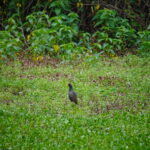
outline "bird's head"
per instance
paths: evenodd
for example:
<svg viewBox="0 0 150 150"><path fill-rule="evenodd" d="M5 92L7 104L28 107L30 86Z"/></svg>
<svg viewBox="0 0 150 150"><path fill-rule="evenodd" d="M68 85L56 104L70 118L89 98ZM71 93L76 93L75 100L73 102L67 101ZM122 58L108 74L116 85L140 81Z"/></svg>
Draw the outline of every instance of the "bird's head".
<svg viewBox="0 0 150 150"><path fill-rule="evenodd" d="M69 83L68 85L70 90L71 89L73 88L72 84Z"/></svg>

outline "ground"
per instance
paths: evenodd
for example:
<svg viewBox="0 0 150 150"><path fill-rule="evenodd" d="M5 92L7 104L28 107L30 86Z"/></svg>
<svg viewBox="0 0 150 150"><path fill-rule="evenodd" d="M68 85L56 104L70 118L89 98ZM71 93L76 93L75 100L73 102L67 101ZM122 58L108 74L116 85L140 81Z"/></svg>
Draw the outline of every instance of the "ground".
<svg viewBox="0 0 150 150"><path fill-rule="evenodd" d="M150 130L149 121L150 113L149 109L150 91L150 58L142 58L132 55L114 58L102 58L96 59L92 57L72 62L50 60L46 59L46 62L35 63L28 61L19 60L6 64L1 64L0 69L0 149L66 149L73 149L114 150L126 149L135 150L146 150L150 149ZM70 102L67 95L68 91L68 83L72 83L75 91L78 95L78 106Z"/></svg>

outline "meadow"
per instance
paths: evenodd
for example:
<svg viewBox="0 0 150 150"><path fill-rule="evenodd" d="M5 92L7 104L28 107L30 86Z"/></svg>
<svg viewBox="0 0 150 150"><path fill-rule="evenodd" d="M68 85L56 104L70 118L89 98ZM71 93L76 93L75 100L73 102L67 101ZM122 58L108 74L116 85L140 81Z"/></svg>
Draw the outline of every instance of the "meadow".
<svg viewBox="0 0 150 150"><path fill-rule="evenodd" d="M54 149L69 150L73 149L92 150L150 150L150 109L149 105L150 95L150 57L146 58L142 58L132 55L127 56L112 58L101 58L97 59L90 57L82 60L66 61L56 61L52 63L41 63L37 64L25 62L21 60L16 60L10 63L0 65L0 150L21 150L31 150L29 149L38 150ZM68 83L72 83L74 88L78 95L78 106L68 100Z"/></svg>

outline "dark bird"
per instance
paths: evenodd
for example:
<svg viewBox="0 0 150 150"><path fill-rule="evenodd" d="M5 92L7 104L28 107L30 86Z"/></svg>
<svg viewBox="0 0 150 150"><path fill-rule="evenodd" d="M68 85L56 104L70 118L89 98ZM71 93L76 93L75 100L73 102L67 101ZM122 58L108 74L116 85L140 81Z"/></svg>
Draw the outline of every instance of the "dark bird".
<svg viewBox="0 0 150 150"><path fill-rule="evenodd" d="M77 94L73 91L73 87L72 84L69 83L68 85L69 87L68 98L69 96L70 101L75 103L76 105L77 103Z"/></svg>

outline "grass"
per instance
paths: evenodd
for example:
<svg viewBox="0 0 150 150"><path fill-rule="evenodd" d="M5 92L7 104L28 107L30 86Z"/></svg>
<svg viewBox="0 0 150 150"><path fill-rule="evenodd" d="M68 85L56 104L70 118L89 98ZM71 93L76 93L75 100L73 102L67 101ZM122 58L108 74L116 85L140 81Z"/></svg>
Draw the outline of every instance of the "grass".
<svg viewBox="0 0 150 150"><path fill-rule="evenodd" d="M90 58L79 62L58 64L54 67L50 65L34 66L25 67L20 61L16 61L8 65L1 65L0 68L0 149L11 149L15 150L26 149L62 149L68 150L72 149L109 150L119 150L123 149L134 150L146 150L150 149L150 130L149 121L150 113L149 109L150 91L150 58L140 58L130 55L122 58L112 59L101 59L97 60ZM68 89L67 85L69 82L73 84L75 90L78 94L79 105L75 105L69 101L67 95Z"/></svg>

